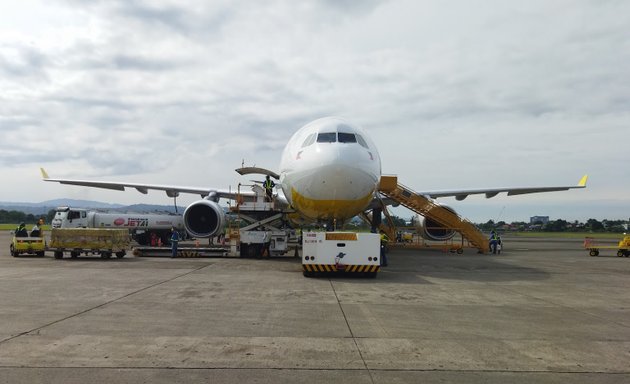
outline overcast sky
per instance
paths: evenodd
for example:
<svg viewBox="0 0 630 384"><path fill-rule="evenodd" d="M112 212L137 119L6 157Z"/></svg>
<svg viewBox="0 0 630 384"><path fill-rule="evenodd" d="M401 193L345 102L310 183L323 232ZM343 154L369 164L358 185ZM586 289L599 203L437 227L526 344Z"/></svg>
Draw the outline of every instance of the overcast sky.
<svg viewBox="0 0 630 384"><path fill-rule="evenodd" d="M342 116L362 126L378 144L385 174L397 174L400 182L416 190L497 187L575 185L586 172L590 176L587 190L487 199L475 195L459 203L450 198L439 200L473 220L527 220L535 214L571 220L630 218L630 1L469 1L338 1L142 1L23 0L16 2L3 1L0 10L0 201L36 202L63 197L121 203L171 203L164 193L117 192L41 182L40 165L53 177L124 181L227 188L250 182L233 171L243 163L277 170L281 151L293 132L313 119L330 115ZM197 200L198 196L182 196L182 205Z"/></svg>

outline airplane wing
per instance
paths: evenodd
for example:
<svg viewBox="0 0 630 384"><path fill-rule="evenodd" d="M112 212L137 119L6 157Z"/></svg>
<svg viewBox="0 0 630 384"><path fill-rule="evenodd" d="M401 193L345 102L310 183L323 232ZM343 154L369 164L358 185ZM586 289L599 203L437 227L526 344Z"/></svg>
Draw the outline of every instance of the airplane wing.
<svg viewBox="0 0 630 384"><path fill-rule="evenodd" d="M458 190L432 191L416 192L422 195L432 198L447 197L454 197L460 201L472 194L485 194L486 198L491 198L503 192L507 192L508 196L535 193L559 191L581 188L585 188L588 177L588 175L584 175L577 185L571 186L539 187L514 187L482 189Z"/></svg>
<svg viewBox="0 0 630 384"><path fill-rule="evenodd" d="M257 195L252 191L237 191L199 187L192 187L165 185L118 182L86 180L68 179L62 179L50 178L44 169L40 168L41 173L44 181L55 182L64 184L91 187L123 191L127 188L132 188L143 194L147 194L149 190L157 190L164 191L168 197L176 197L183 193L198 194L203 198L209 196L216 199L220 198L235 199L239 197L253 197Z"/></svg>

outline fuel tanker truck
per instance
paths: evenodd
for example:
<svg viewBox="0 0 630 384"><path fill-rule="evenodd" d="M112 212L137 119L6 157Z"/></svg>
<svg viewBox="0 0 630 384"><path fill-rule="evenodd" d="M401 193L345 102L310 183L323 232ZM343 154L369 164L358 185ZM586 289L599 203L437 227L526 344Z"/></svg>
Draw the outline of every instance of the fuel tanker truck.
<svg viewBox="0 0 630 384"><path fill-rule="evenodd" d="M158 241L162 244L170 244L171 228L175 227L183 238L187 238L187 233L184 227L182 215L172 214L112 213L105 213L81 208L61 207L57 207L52 224L52 228L113 228L117 229L124 228L128 229L133 239L141 245L157 245Z"/></svg>

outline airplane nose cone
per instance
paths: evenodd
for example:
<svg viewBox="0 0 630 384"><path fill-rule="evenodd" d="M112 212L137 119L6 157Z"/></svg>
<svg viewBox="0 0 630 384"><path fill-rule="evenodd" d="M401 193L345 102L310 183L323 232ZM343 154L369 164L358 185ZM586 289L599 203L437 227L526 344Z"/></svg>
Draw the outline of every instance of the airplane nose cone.
<svg viewBox="0 0 630 384"><path fill-rule="evenodd" d="M309 184L309 192L313 195L328 200L351 200L363 198L368 194L373 192L378 181L375 175L371 174L361 167L359 163L342 159L337 155L324 162L313 174Z"/></svg>

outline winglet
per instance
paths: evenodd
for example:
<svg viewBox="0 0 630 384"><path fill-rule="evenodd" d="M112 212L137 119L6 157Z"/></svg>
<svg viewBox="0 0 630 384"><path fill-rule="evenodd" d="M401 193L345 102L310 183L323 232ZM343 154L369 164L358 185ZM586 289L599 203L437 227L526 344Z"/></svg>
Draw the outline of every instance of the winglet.
<svg viewBox="0 0 630 384"><path fill-rule="evenodd" d="M49 175L47 173L44 169L45 168L40 167L40 169L42 176L43 179L49 179Z"/></svg>
<svg viewBox="0 0 630 384"><path fill-rule="evenodd" d="M588 175L586 173L581 179L578 184L579 187L586 187L587 179L588 179Z"/></svg>

